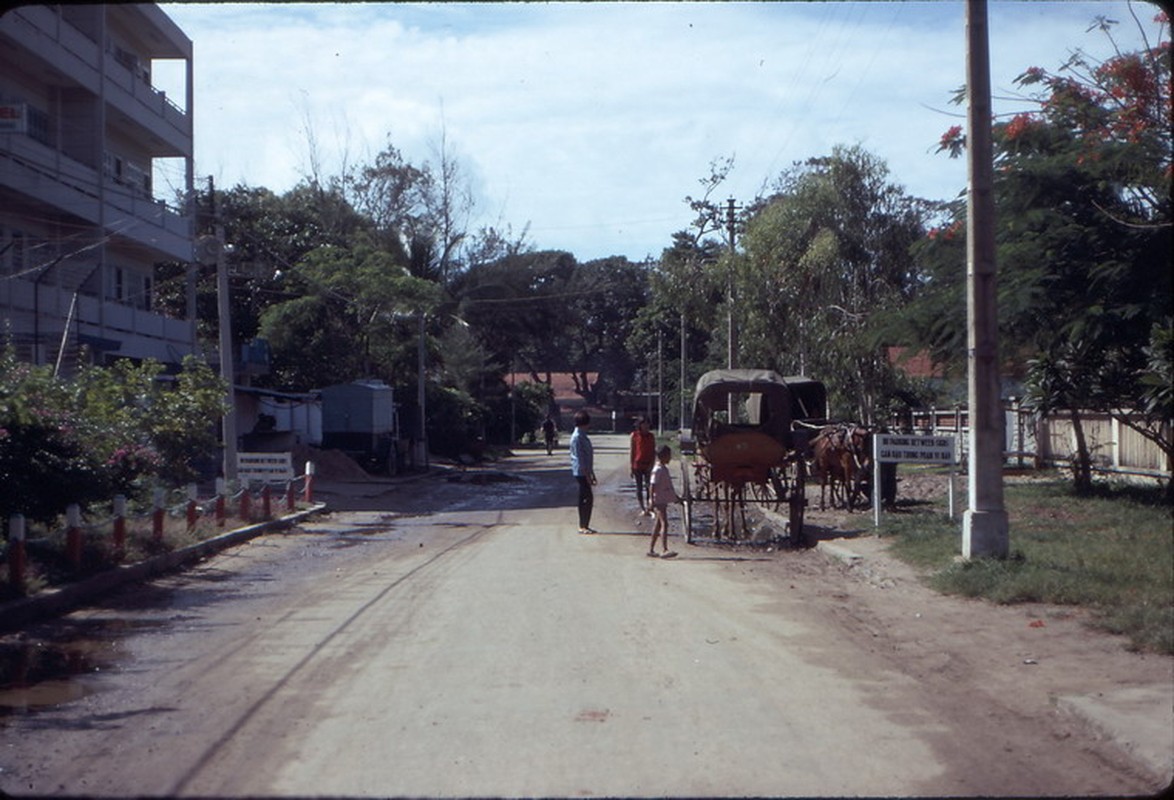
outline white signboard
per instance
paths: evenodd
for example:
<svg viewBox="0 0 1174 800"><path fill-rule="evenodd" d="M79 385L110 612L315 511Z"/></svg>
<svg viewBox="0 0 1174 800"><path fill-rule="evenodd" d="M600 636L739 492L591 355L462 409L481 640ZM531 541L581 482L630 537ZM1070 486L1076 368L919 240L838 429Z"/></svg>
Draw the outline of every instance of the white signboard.
<svg viewBox="0 0 1174 800"><path fill-rule="evenodd" d="M954 493L954 467L958 461L955 436L927 436L907 434L878 434L873 435L873 489L874 525L879 528L881 505L881 463L914 463L946 465L951 467L948 486L949 517L953 519L955 514Z"/></svg>
<svg viewBox="0 0 1174 800"><path fill-rule="evenodd" d="M255 481L262 483L282 483L293 479L292 454L288 452L273 453L237 452L238 466L237 475L240 482Z"/></svg>
<svg viewBox="0 0 1174 800"><path fill-rule="evenodd" d="M874 439L876 451L875 458L877 462L908 463L954 464L956 459L955 436L926 436L895 434L875 434Z"/></svg>

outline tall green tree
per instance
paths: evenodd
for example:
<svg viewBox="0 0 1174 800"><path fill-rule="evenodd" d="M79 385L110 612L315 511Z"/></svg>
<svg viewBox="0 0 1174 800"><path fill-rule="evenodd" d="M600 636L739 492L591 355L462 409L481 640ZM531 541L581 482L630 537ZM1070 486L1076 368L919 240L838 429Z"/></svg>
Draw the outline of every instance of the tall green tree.
<svg viewBox="0 0 1174 800"><path fill-rule="evenodd" d="M742 240L743 251L734 262L741 362L771 367L787 374L806 373L827 383L834 413L869 422L884 416L886 400L897 390L900 379L886 359L887 329L881 324L885 312L906 305L919 288L920 278L910 259L910 246L923 236L928 207L891 181L885 163L859 147L836 146L828 156L809 159L779 176L773 194L753 209Z"/></svg>
<svg viewBox="0 0 1174 800"><path fill-rule="evenodd" d="M498 258L473 265L455 279L451 295L457 299L457 314L469 324L487 350L489 358L505 372L529 372L535 382L543 381L547 373L572 369L569 334L573 316L568 310L568 284L579 265L573 255L564 251L511 251Z"/></svg>
<svg viewBox="0 0 1174 800"><path fill-rule="evenodd" d="M398 376L412 372L417 315L429 313L440 301L439 286L412 276L385 251L364 243L351 248L324 246L306 255L291 271L287 281L297 286L292 298L270 305L261 316L260 334L269 341L273 382L284 388L303 390L366 377L378 377L394 385Z"/></svg>
<svg viewBox="0 0 1174 800"><path fill-rule="evenodd" d="M632 385L638 366L626 346L638 313L649 301L648 270L646 265L636 264L623 257L615 256L585 262L571 274L566 284L570 364L574 365L586 397L594 402L604 401L603 392L625 389ZM587 372L594 372L599 375L593 385L587 383Z"/></svg>

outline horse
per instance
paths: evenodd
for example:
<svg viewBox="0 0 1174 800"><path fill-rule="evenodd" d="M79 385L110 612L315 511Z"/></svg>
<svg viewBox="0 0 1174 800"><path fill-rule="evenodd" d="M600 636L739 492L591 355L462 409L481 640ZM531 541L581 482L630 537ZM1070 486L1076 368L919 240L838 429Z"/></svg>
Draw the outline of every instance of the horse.
<svg viewBox="0 0 1174 800"><path fill-rule="evenodd" d="M864 485L868 480L871 468L871 431L860 425L846 423L823 427L812 442L812 472L819 478L821 490L820 509L825 511L828 486L830 490L832 506L836 505L838 495L842 492L845 504L850 512L854 510L858 499L864 492Z"/></svg>

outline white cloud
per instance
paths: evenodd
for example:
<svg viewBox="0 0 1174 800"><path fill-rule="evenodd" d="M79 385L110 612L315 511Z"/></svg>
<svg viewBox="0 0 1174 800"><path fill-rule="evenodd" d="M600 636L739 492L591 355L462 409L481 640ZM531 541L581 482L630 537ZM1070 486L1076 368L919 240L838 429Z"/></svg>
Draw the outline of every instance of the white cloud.
<svg viewBox="0 0 1174 800"><path fill-rule="evenodd" d="M943 199L964 188L965 165L931 153L939 137L962 109L948 105L949 93L965 80L963 4L951 3L683 3L168 5L164 8L195 41L198 174L214 174L222 185L243 182L284 192L308 170L307 118L326 171L369 158L389 141L415 163L427 159L441 128L481 188L481 223L531 225L537 246L568 249L581 259L621 253L635 259L657 254L691 218L681 198L695 193L713 157L736 154L736 170L719 192L747 200L791 162L826 153L836 144L861 144L888 162L893 180L915 195ZM1123 3L995 3L991 4L992 84L1003 90L1027 66L1055 67L1077 46L1104 50L1103 37L1084 31L1098 12L1126 20Z"/></svg>

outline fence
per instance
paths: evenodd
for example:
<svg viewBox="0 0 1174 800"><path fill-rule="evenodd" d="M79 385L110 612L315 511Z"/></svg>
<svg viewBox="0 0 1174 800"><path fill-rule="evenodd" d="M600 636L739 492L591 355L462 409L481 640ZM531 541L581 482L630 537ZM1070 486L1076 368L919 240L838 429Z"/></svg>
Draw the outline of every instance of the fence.
<svg viewBox="0 0 1174 800"><path fill-rule="evenodd" d="M1094 466L1097 471L1171 479L1171 471L1166 455L1159 446L1122 422L1118 417L1102 412L1081 412L1081 423ZM1004 452L1008 463L1017 466L1065 466L1071 463L1077 448L1073 423L1069 417L1059 415L1045 416L1012 400L1004 403ZM968 446L968 415L965 407L910 411L896 427L922 433L951 433L958 436L961 458L966 459ZM1163 434L1168 440L1171 435L1171 422L1166 421Z"/></svg>
<svg viewBox="0 0 1174 800"><path fill-rule="evenodd" d="M304 475L286 481L284 491L277 497L268 483L262 485L259 492L254 492L251 483L246 481L239 491L230 494L223 478L217 478L214 494L201 499L196 484L188 485L183 502L167 505L167 490L155 489L151 511L137 516L140 520L151 519L150 541L157 547L162 545L165 517L184 518L189 532L194 530L201 519L212 518L218 527L225 527L230 513L246 525L272 519L275 503L283 503L286 512L294 511L299 493L304 503L312 503L315 471L313 462L307 462ZM125 555L128 521L134 517L127 514L127 499L119 494L111 502L112 514L111 518L83 521L80 506L73 503L66 508L64 534L64 561L73 573L81 573L83 553L87 539L109 537L110 551L115 562L121 561ZM27 591L26 519L18 513L9 518L6 554L9 592L22 595Z"/></svg>

